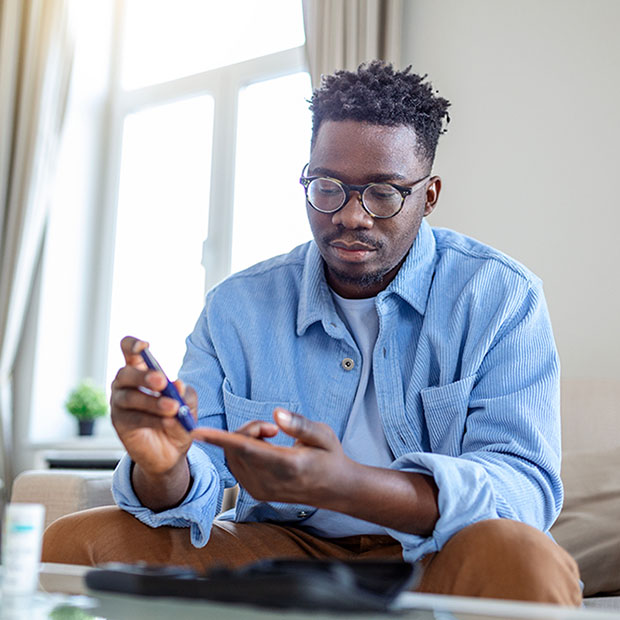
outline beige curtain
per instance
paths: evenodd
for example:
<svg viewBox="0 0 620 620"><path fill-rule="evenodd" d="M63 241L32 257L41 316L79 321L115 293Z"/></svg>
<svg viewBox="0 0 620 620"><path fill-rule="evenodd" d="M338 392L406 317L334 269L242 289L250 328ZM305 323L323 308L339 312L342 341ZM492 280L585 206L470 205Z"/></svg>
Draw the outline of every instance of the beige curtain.
<svg viewBox="0 0 620 620"><path fill-rule="evenodd" d="M378 59L392 62L396 66L400 65L403 0L303 0L307 55L313 88L319 87L321 75L328 74L340 69L355 70L362 62Z"/></svg>
<svg viewBox="0 0 620 620"><path fill-rule="evenodd" d="M0 435L2 456L0 477L7 489L11 482L11 454L14 446L13 435L12 375L23 329L23 325L44 235L49 195L64 116L73 57L73 39L69 22L69 0L0 0Z"/></svg>

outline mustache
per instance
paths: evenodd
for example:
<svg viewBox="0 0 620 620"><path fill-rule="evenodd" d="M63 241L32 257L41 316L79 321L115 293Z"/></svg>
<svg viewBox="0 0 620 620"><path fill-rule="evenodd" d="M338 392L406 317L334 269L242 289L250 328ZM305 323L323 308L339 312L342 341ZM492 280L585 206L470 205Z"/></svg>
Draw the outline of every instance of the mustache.
<svg viewBox="0 0 620 620"><path fill-rule="evenodd" d="M323 235L321 238L322 243L328 245L334 241L339 240L349 243L361 243L378 250L384 247L385 244L373 238L362 231L351 231L345 232L344 226L335 232Z"/></svg>

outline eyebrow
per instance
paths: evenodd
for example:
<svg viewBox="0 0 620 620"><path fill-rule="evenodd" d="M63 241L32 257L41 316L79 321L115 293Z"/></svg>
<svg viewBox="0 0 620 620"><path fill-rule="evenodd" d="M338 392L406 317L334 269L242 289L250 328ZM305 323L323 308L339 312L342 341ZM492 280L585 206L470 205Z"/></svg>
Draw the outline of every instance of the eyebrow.
<svg viewBox="0 0 620 620"><path fill-rule="evenodd" d="M367 182L370 183L376 183L400 181L400 182L408 180L404 175L397 173L378 173L370 176ZM325 176L334 178L340 180L339 173L328 168L316 167L312 169L312 174L309 176ZM308 173L310 173L309 169Z"/></svg>

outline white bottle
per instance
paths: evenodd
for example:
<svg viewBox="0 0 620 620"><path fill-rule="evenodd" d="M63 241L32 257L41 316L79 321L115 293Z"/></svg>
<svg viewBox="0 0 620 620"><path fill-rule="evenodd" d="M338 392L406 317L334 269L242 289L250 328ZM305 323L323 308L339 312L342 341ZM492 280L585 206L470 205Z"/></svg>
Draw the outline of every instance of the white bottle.
<svg viewBox="0 0 620 620"><path fill-rule="evenodd" d="M37 504L13 503L6 506L2 537L2 593L9 596L26 595L34 593L37 589L39 568L41 559L41 546L43 530L45 509L43 505Z"/></svg>

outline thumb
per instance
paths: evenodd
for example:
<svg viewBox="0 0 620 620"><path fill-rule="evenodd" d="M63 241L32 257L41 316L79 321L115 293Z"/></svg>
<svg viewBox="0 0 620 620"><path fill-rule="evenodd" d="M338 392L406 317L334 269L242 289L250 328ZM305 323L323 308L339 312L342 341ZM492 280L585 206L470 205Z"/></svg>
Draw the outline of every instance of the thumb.
<svg viewBox="0 0 620 620"><path fill-rule="evenodd" d="M274 420L281 430L304 444L316 447L328 449L338 440L332 429L327 425L322 423L314 422L303 416L281 408L274 409Z"/></svg>

